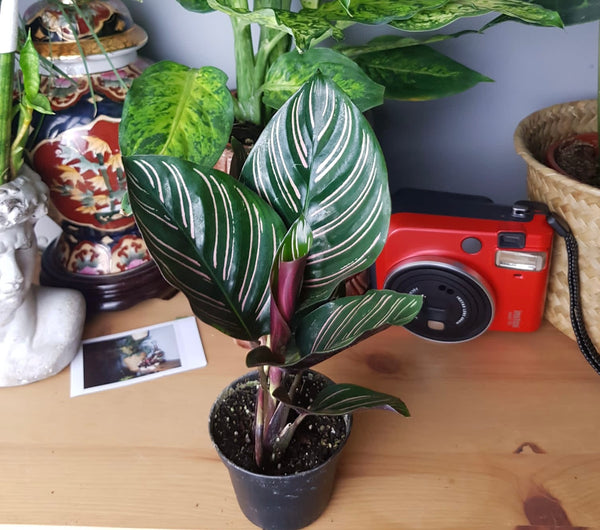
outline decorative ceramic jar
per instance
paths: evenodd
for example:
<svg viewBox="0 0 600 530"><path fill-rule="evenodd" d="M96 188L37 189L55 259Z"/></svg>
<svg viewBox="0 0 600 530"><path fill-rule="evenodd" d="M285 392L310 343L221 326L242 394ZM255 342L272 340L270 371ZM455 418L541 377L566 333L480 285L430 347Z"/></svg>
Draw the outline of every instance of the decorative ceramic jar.
<svg viewBox="0 0 600 530"><path fill-rule="evenodd" d="M127 9L120 0L43 0L32 4L23 16L39 54L53 63L65 76L43 71L41 89L48 97L55 115L39 117L29 147L32 163L50 189L50 214L63 230L62 235L50 245L42 256L41 284L76 288L85 295L89 311L123 309L149 297L170 297L175 291L163 279L150 256L132 217L123 216L121 206L126 187L118 141L118 129L123 103L129 86L147 64L138 57L137 50L147 42L146 32L134 23Z"/></svg>

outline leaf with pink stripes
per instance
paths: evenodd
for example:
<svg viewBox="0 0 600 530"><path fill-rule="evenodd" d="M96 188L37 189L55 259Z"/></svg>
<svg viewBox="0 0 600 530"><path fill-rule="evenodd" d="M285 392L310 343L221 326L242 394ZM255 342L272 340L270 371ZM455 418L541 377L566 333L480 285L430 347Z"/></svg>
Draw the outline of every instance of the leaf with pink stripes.
<svg viewBox="0 0 600 530"><path fill-rule="evenodd" d="M137 155L124 158L129 196L137 224L153 258L167 281L182 291L187 297L194 312L201 320L231 336L246 340L255 340L269 332L269 280L272 262L286 230L278 214L262 199L225 173L209 168L204 168L178 158L153 155Z"/></svg>
<svg viewBox="0 0 600 530"><path fill-rule="evenodd" d="M267 126L252 150L242 170L241 181L254 190L270 204L284 220L288 228L303 216L313 236L313 243L307 260L302 293L303 307L327 300L343 280L369 267L381 251L389 228L390 202L386 167L381 149L372 130L361 112L335 83L321 74L317 74L283 105Z"/></svg>

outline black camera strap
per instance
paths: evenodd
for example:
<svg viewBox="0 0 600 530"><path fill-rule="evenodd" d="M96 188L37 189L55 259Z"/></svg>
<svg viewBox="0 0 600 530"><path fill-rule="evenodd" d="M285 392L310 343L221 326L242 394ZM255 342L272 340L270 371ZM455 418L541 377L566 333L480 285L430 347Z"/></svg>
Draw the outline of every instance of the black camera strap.
<svg viewBox="0 0 600 530"><path fill-rule="evenodd" d="M568 266L567 274L570 303L570 316L572 326L578 346L585 358L598 374L600 374L600 355L593 344L587 332L585 325L581 306L579 272L578 249L577 240L564 220L560 218L552 212L547 212L546 216L549 224L554 230L564 241L566 246Z"/></svg>

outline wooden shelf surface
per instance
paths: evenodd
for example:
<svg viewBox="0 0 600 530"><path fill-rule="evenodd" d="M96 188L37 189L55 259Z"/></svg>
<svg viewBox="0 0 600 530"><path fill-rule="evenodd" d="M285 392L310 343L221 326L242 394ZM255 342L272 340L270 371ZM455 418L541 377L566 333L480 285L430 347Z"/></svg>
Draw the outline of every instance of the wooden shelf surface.
<svg viewBox="0 0 600 530"><path fill-rule="evenodd" d="M490 332L473 341L453 345L437 344L415 337L402 328L388 330L321 364L319 369L337 381L353 382L398 395L407 403L413 417L407 419L384 411L357 412L352 434L342 456L334 496L326 512L311 528L377 529L451 529L600 528L600 378L585 361L573 341L545 322L539 331L529 334ZM208 362L206 367L122 388L69 398L69 368L52 378L26 386L0 389L0 524L18 524L199 529L254 528L239 511L226 470L210 444L207 426L209 409L218 392L244 371L244 352L229 339L204 324L198 324ZM179 295L169 301L149 300L123 312L96 315L86 326L85 338L124 331L192 314L185 298Z"/></svg>

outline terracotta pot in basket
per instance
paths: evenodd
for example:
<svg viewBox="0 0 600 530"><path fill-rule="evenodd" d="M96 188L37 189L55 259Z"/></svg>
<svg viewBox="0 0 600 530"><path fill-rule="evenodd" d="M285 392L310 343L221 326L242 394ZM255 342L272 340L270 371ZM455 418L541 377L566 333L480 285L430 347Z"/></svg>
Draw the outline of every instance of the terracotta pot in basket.
<svg viewBox="0 0 600 530"><path fill-rule="evenodd" d="M527 185L529 198L547 204L550 209L564 218L578 241L582 308L588 333L595 344L600 344L600 286L600 189L580 182L562 174L546 165L547 148L559 140L575 134L596 131L596 100L584 100L551 106L533 113L520 122L515 132L514 143L517 152L528 164ZM569 312L569 295L567 279L567 257L564 243L559 238L555 238L546 304L545 316L554 326L567 335L574 339Z"/></svg>

